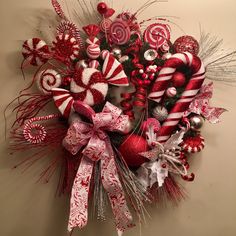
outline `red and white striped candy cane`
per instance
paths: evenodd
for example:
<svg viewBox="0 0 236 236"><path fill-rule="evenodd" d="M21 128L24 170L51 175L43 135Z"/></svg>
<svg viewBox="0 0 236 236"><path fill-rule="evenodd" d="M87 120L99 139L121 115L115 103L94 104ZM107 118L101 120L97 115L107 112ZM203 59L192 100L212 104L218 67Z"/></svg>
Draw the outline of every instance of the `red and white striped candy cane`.
<svg viewBox="0 0 236 236"><path fill-rule="evenodd" d="M179 53L175 54L170 58L166 61L157 78L153 86L152 91L149 95L149 99L151 99L157 102L160 102L165 92L168 87L170 80L177 69L183 66L188 66L191 70L193 74L180 98L173 107L169 113L167 118L163 124L158 134L157 142L163 143L168 140L168 139L176 128L179 122L182 118L184 113L188 108L190 104L200 89L204 81L205 77L205 68L200 58L187 52L184 53Z"/></svg>

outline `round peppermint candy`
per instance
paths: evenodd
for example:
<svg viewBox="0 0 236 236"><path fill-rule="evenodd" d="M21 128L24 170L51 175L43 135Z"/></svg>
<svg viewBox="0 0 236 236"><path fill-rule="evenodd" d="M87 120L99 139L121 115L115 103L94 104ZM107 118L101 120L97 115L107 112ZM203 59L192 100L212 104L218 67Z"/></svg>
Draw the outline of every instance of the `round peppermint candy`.
<svg viewBox="0 0 236 236"><path fill-rule="evenodd" d="M88 46L86 51L89 58L93 59L97 59L100 55L101 52L100 47L100 46L96 44L92 44Z"/></svg>
<svg viewBox="0 0 236 236"><path fill-rule="evenodd" d="M62 82L62 80L61 76L56 70L50 69L46 69L39 73L37 77L37 82L38 88L42 93L47 94L51 94L53 88L57 88L61 86Z"/></svg>
<svg viewBox="0 0 236 236"><path fill-rule="evenodd" d="M162 45L166 43L166 41L170 40L170 31L169 26L165 24L155 23L148 26L144 33L144 41L148 43L149 43L150 47L153 48L157 49L161 47Z"/></svg>
<svg viewBox="0 0 236 236"><path fill-rule="evenodd" d="M70 90L75 100L79 100L91 106L98 104L104 101L107 94L108 88L108 84L106 80L103 76L101 72L94 68L87 68L79 70L75 73L73 80L72 78Z"/></svg>
<svg viewBox="0 0 236 236"><path fill-rule="evenodd" d="M110 29L110 36L113 43L120 45L126 44L130 39L131 34L130 29L130 28L126 22L122 20L118 19L111 24Z"/></svg>
<svg viewBox="0 0 236 236"><path fill-rule="evenodd" d="M47 62L49 58L49 48L47 44L42 40L38 38L33 38L25 41L23 44L22 50L22 54L26 61L30 64L34 66L39 66Z"/></svg>
<svg viewBox="0 0 236 236"><path fill-rule="evenodd" d="M172 97L176 96L177 92L176 88L175 87L171 87L166 90L166 95L171 98Z"/></svg>

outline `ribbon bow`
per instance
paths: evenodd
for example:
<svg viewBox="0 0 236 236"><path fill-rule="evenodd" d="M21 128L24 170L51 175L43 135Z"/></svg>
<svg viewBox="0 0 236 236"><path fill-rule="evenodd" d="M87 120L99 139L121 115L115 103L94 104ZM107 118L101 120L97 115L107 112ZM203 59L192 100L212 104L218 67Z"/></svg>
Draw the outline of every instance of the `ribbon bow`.
<svg viewBox="0 0 236 236"><path fill-rule="evenodd" d="M195 98L190 105L188 110L184 115L184 116L188 116L191 113L195 113L201 115L211 123L214 124L219 122L220 121L219 118L221 114L227 110L223 108L213 107L212 108L209 104L209 100L212 98L213 92L213 82L210 83L202 86L202 87L199 93Z"/></svg>
<svg viewBox="0 0 236 236"><path fill-rule="evenodd" d="M115 219L116 226L120 236L124 230L132 226L132 217L125 200L124 192L118 176L118 173L115 162L115 156L108 136L106 131L114 131L125 132L128 122L128 116L124 115L121 115L122 111L111 103L107 102L104 107L102 112L92 115L92 124L79 121L75 121L69 128L66 136L63 141L64 147L75 156L83 147L82 155L83 154L79 168L75 178L72 190L69 222L68 229L70 231L75 227L83 228L87 224L88 216L87 209L88 211L88 197L91 179L96 161L101 160L101 180L104 188L107 192Z"/></svg>

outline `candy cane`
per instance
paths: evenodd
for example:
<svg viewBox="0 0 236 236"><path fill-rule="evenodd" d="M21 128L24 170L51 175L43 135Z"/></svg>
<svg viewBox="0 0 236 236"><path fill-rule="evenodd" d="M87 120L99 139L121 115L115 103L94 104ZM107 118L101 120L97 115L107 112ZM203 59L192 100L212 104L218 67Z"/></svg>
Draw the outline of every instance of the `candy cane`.
<svg viewBox="0 0 236 236"><path fill-rule="evenodd" d="M177 69L183 66L187 66L191 69L193 74L180 98L179 99L169 113L167 118L160 129L157 141L161 143L165 142L170 136L176 128L179 122L182 118L184 113L188 108L190 104L200 89L204 81L205 77L205 68L202 62L198 57L191 54L191 53L186 52L184 53L179 53L175 54L169 59L165 63L159 74L159 75L155 82L153 86L152 91L149 96L149 98L157 102L160 102L165 92L168 87L170 80Z"/></svg>

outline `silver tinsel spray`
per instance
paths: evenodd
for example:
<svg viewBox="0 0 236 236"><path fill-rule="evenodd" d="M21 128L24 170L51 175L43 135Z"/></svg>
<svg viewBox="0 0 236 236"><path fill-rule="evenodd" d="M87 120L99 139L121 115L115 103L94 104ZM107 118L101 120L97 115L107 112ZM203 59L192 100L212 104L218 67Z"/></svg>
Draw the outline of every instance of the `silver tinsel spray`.
<svg viewBox="0 0 236 236"><path fill-rule="evenodd" d="M222 49L223 40L211 35L211 34L201 31L201 35L199 43L200 47L199 57L201 58L206 66L207 70L206 71L206 78L217 81L228 82L236 82L236 51L227 52L223 50Z"/></svg>

